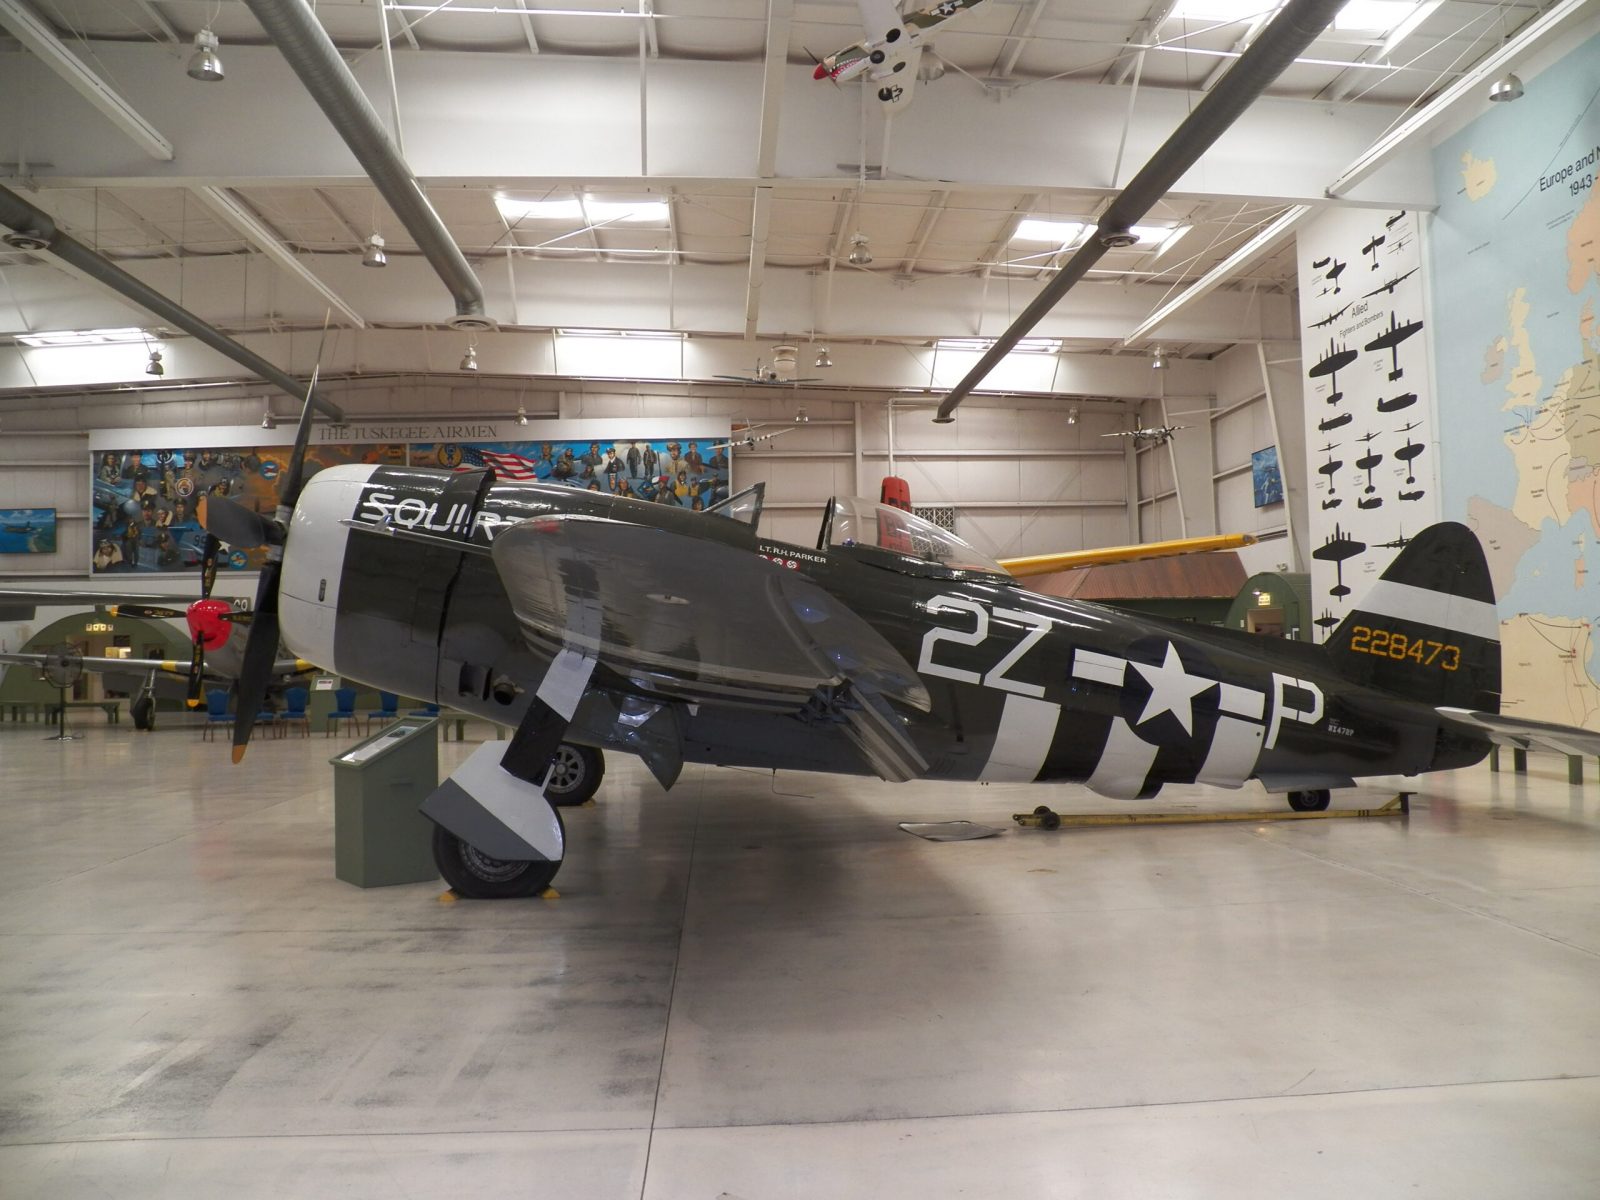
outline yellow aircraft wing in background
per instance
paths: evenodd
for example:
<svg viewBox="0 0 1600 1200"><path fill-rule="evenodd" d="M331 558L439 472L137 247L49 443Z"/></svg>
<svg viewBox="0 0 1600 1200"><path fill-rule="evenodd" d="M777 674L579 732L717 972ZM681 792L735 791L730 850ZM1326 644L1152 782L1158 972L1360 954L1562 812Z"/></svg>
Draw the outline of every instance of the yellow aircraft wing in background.
<svg viewBox="0 0 1600 1200"><path fill-rule="evenodd" d="M1057 553L997 560L1014 577L1023 578L1091 566L1212 551L1236 549L1256 543L1259 538L1250 534L1226 534Z"/></svg>

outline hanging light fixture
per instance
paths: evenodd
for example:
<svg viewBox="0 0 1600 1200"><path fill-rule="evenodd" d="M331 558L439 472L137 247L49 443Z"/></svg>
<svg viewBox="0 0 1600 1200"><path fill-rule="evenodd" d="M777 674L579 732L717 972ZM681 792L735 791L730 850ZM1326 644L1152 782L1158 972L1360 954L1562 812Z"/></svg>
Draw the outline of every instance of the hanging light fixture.
<svg viewBox="0 0 1600 1200"><path fill-rule="evenodd" d="M1155 370L1165 370L1168 366L1168 359L1162 347L1157 345L1151 360L1151 367Z"/></svg>
<svg viewBox="0 0 1600 1200"><path fill-rule="evenodd" d="M868 266L873 262L873 258L868 247L868 236L858 231L850 239L851 249L847 260L850 265L862 267Z"/></svg>
<svg viewBox="0 0 1600 1200"><path fill-rule="evenodd" d="M375 231L367 240L362 262L363 267L380 268L387 266L387 257L385 251L385 239Z"/></svg>
<svg viewBox="0 0 1600 1200"><path fill-rule="evenodd" d="M795 424L807 424L809 420L806 408L802 406L798 408L794 420Z"/></svg>
<svg viewBox="0 0 1600 1200"><path fill-rule="evenodd" d="M189 60L186 71L188 77L201 81L210 82L221 81L224 77L224 69L218 53L219 41L214 32L208 27L202 29L195 35L194 44L195 50Z"/></svg>
<svg viewBox="0 0 1600 1200"><path fill-rule="evenodd" d="M519 426L525 426L530 422L524 406L519 404L516 414L515 422Z"/></svg>
<svg viewBox="0 0 1600 1200"><path fill-rule="evenodd" d="M153 347L150 351L147 365L145 369L145 374L156 377L164 376L165 371L161 349Z"/></svg>
<svg viewBox="0 0 1600 1200"><path fill-rule="evenodd" d="M1079 409L1075 407L1070 409L1067 418L1067 425L1072 426L1077 424L1079 416Z"/></svg>
<svg viewBox="0 0 1600 1200"><path fill-rule="evenodd" d="M263 430L273 430L278 426L275 418L268 403L264 410L260 426Z"/></svg>
<svg viewBox="0 0 1600 1200"><path fill-rule="evenodd" d="M1489 88L1488 99L1493 102L1508 102L1517 100L1524 95L1524 85L1518 76L1514 72L1508 71L1503 75L1496 79Z"/></svg>
<svg viewBox="0 0 1600 1200"><path fill-rule="evenodd" d="M834 365L830 357L826 346L818 349L818 352L813 366L818 369L826 369L830 368Z"/></svg>
<svg viewBox="0 0 1600 1200"><path fill-rule="evenodd" d="M459 370L475 372L479 370L475 344L470 343L459 365Z"/></svg>

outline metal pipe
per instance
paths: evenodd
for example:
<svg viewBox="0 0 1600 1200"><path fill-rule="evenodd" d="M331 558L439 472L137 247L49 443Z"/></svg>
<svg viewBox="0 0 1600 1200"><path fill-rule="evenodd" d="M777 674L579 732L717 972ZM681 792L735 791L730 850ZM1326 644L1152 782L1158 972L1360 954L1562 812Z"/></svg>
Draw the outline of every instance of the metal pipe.
<svg viewBox="0 0 1600 1200"><path fill-rule="evenodd" d="M1111 248L1125 244L1131 227L1183 176L1283 70L1330 24L1346 0L1290 0L1227 74L1199 103L1106 209L1091 236L942 401L934 421L948 422L957 406Z"/></svg>
<svg viewBox="0 0 1600 1200"><path fill-rule="evenodd" d="M373 108L310 7L302 0L246 0L248 7L340 135L455 299L456 315L447 322L454 328L473 330L493 329L495 323L486 316L484 292L477 276L434 209Z"/></svg>
<svg viewBox="0 0 1600 1200"><path fill-rule="evenodd" d="M188 334L303 403L307 386L94 251L61 230L49 215L9 189L0 184L0 222L15 232L5 241L22 249L48 252L138 306ZM338 421L344 420L343 410L314 391L310 397L314 406Z"/></svg>

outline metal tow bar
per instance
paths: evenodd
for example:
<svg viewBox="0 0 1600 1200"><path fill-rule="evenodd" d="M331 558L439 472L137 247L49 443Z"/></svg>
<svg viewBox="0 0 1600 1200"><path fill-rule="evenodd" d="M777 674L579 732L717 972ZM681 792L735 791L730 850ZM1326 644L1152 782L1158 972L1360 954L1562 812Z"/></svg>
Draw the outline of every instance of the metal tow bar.
<svg viewBox="0 0 1600 1200"><path fill-rule="evenodd" d="M1236 812L1093 813L1077 814L1059 814L1043 804L1029 813L1013 813L1013 820L1020 826L1054 831L1065 828L1240 822L1251 822L1383 818L1409 815L1411 792L1403 792L1379 808L1337 809L1304 812L1279 810Z"/></svg>

